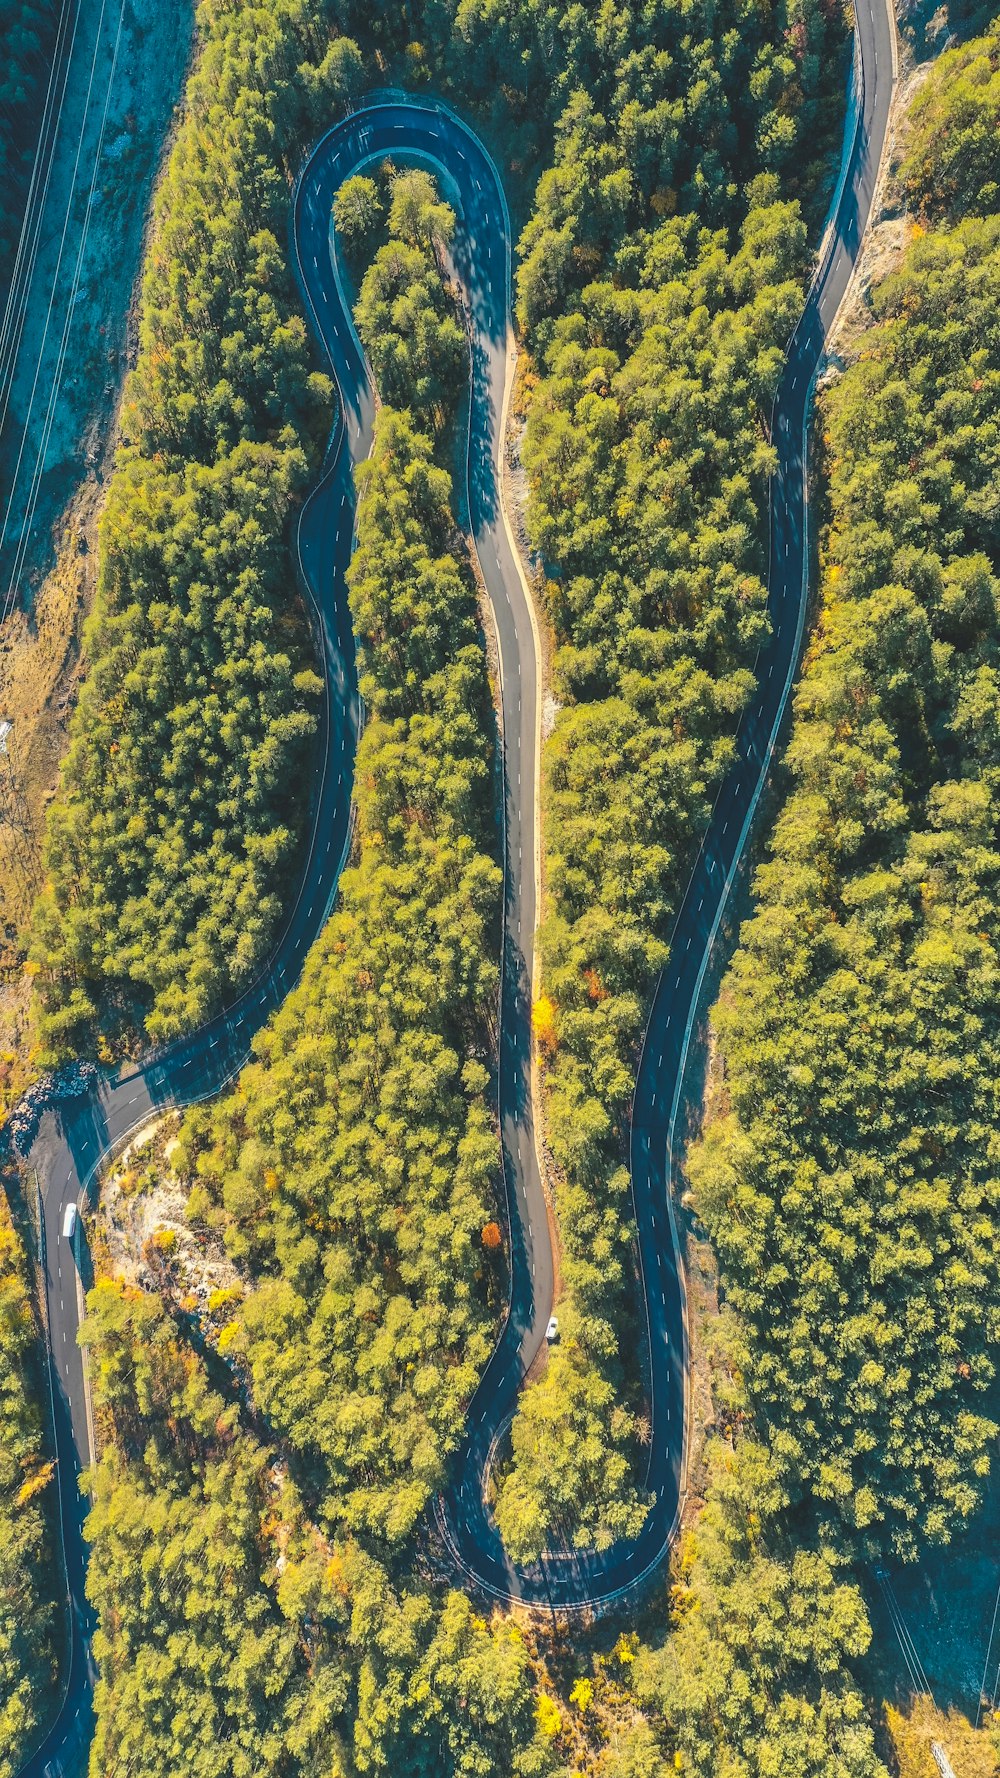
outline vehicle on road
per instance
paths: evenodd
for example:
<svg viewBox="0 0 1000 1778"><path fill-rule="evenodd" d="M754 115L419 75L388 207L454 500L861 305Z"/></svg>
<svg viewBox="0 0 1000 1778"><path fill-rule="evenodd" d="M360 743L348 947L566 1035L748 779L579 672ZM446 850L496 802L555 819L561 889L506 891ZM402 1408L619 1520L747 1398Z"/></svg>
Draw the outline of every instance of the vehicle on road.
<svg viewBox="0 0 1000 1778"><path fill-rule="evenodd" d="M64 1238L72 1240L75 1235L78 1218L78 1211L76 1203L68 1203L63 1210L62 1233Z"/></svg>

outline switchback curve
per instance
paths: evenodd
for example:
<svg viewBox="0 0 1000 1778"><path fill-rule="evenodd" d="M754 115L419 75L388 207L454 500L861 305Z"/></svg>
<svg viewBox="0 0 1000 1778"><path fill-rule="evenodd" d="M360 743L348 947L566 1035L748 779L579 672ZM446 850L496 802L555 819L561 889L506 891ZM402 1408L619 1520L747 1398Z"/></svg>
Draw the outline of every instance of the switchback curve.
<svg viewBox="0 0 1000 1778"><path fill-rule="evenodd" d="M652 1386L651 1512L637 1540L599 1555L551 1555L533 1570L517 1571L504 1552L484 1499L484 1472L495 1433L511 1412L524 1372L541 1346L552 1297L552 1261L531 1117L529 1016L535 908L537 661L528 599L500 501L501 425L513 357L509 315L510 230L499 176L477 138L445 107L390 94L375 97L328 133L314 150L295 189L293 235L298 272L311 316L341 387L342 411L323 479L303 508L296 543L323 661L326 688L323 747L303 883L269 968L235 1005L198 1033L44 1114L29 1159L40 1189L53 1416L73 1636L59 1715L19 1778L44 1778L85 1746L91 1731L91 1617L84 1590L86 1559L78 1475L92 1448L82 1357L77 1341L87 1252L78 1243L74 1268L61 1237L62 1208L71 1200L85 1204L102 1162L158 1110L219 1092L247 1060L251 1037L292 987L330 909L350 836L350 790L360 711L344 579L353 541L353 468L371 448L375 398L337 275L329 221L335 188L363 163L390 155L433 163L444 174L461 218L454 254L468 309L474 371L469 453L469 518L500 641L505 765L505 938L500 1076L501 1129L511 1215L511 1313L469 1410L467 1438L438 1514L456 1561L475 1583L495 1596L559 1610L614 1599L641 1582L661 1561L678 1521L685 1459L686 1339L682 1277L669 1186L700 990L786 711L801 647L808 567L805 443L812 386L827 333L849 282L869 212L883 147L894 74L894 36L887 0L859 0L857 32L860 102L851 119L844 178L816 276L785 362L771 425L780 463L771 489L771 641L758 660L759 687L738 730L736 763L720 793L674 931L670 960L658 984L639 1066L632 1117L632 1186L649 1330Z"/></svg>
<svg viewBox="0 0 1000 1778"><path fill-rule="evenodd" d="M683 1269L673 1199L689 1100L698 1087L694 1035L704 984L786 718L800 658L808 603L809 548L807 439L814 383L825 344L850 284L878 180L896 75L895 29L890 0L857 0L854 68L840 176L804 311L789 343L771 414L771 436L778 460L769 491L770 555L767 598L772 635L756 661L757 688L743 714L735 740L735 761L721 787L670 937L670 955L655 989L637 1072L630 1128L631 1191L648 1337L650 1441L646 1485L651 1509L637 1538L602 1551L552 1552L530 1569L517 1569L506 1554L485 1501L484 1474L492 1439L514 1406L509 1372L494 1390L489 1369L470 1408L468 1435L438 1517L457 1561L468 1578L498 1598L554 1609L590 1608L620 1598L644 1582L662 1563L680 1522L687 1451L687 1327Z"/></svg>

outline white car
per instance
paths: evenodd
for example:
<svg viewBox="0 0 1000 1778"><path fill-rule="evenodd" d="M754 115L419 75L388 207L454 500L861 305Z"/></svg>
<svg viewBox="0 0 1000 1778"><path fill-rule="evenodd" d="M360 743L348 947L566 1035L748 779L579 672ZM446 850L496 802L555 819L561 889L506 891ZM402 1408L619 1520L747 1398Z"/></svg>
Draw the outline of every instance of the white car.
<svg viewBox="0 0 1000 1778"><path fill-rule="evenodd" d="M552 1342L558 1339L559 1331L559 1324L557 1316L552 1315L548 1322L545 1336L547 1341Z"/></svg>
<svg viewBox="0 0 1000 1778"><path fill-rule="evenodd" d="M68 1203L64 1209L62 1231L63 1237L70 1240L74 1237L77 1225L78 1215L76 1203Z"/></svg>

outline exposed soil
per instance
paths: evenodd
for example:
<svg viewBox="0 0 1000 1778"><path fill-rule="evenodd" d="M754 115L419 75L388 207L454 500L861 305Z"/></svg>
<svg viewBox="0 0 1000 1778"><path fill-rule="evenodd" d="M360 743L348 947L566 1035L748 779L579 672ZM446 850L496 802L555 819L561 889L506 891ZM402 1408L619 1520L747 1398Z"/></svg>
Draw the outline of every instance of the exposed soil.
<svg viewBox="0 0 1000 1778"><path fill-rule="evenodd" d="M705 1459L708 1442L716 1433L725 1436L726 1428L718 1412L713 1390L719 1358L720 1304L718 1271L712 1246L694 1214L689 1193L685 1190L675 1209L683 1254L689 1341L688 1457L685 1500L681 1520L686 1529L694 1523L703 1505L708 1479ZM701 1117L698 1128L703 1132L729 1111L729 1098L723 1066L713 1033L709 1027Z"/></svg>
<svg viewBox="0 0 1000 1778"><path fill-rule="evenodd" d="M899 61L899 78L891 108L887 134L887 150L873 204L870 224L860 252L854 280L830 337L822 382L837 374L858 351L862 334L872 325L871 290L895 269L912 233L913 224L906 211L896 174L908 147L912 103L933 64L928 60L915 65L912 48L913 34L907 23L916 15L917 7L897 6ZM944 48L945 38L937 45Z"/></svg>
<svg viewBox="0 0 1000 1778"><path fill-rule="evenodd" d="M94 1232L95 1269L102 1275L112 1275L145 1290L165 1292L188 1311L214 1323L243 1293L242 1281L219 1236L202 1225L189 1222L186 1213L189 1185L175 1173L172 1162L180 1119L178 1113L170 1113L144 1126L117 1158L103 1179Z"/></svg>

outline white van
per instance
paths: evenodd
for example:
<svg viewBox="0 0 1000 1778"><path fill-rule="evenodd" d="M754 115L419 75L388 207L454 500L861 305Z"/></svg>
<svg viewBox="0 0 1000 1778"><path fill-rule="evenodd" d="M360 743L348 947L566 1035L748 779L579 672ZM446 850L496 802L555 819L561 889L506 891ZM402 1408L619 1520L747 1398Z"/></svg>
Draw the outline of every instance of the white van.
<svg viewBox="0 0 1000 1778"><path fill-rule="evenodd" d="M64 1238L72 1240L75 1234L78 1218L77 1203L68 1203L64 1209L62 1232Z"/></svg>

